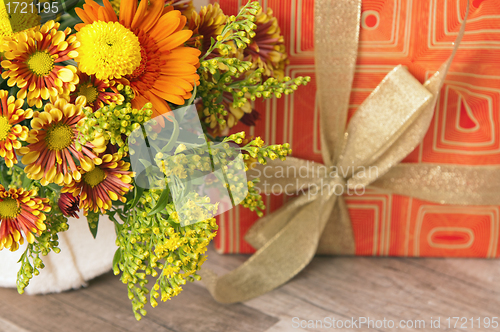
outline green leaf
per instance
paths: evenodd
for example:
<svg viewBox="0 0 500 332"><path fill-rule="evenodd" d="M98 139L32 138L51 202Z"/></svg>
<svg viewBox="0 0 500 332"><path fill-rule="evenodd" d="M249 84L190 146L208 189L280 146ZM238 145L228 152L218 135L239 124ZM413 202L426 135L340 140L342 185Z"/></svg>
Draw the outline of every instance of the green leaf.
<svg viewBox="0 0 500 332"><path fill-rule="evenodd" d="M6 170L7 166L6 165L2 165L2 167L0 169L0 184L4 186L4 188L8 188L8 184L9 184L6 179Z"/></svg>
<svg viewBox="0 0 500 332"><path fill-rule="evenodd" d="M144 188L136 185L134 187L134 195L135 193L134 199L131 204L130 209L131 211L134 207L135 208L139 201L142 196L143 192L144 192Z"/></svg>
<svg viewBox="0 0 500 332"><path fill-rule="evenodd" d="M139 161L143 164L146 169L150 168L153 165L150 162L144 159L139 159Z"/></svg>
<svg viewBox="0 0 500 332"><path fill-rule="evenodd" d="M171 137L169 141L161 150L161 151L165 153L169 153L172 148L177 141L180 131L179 125L176 119L172 117L172 122L174 127L173 130Z"/></svg>
<svg viewBox="0 0 500 332"><path fill-rule="evenodd" d="M32 180L28 178L26 174L23 175L22 187L26 190L28 190L32 182Z"/></svg>
<svg viewBox="0 0 500 332"><path fill-rule="evenodd" d="M183 105L186 106L186 107L192 105L196 96L197 90L197 88L196 81L194 81L193 89L191 98ZM182 123L182 118L180 120Z"/></svg>
<svg viewBox="0 0 500 332"><path fill-rule="evenodd" d="M87 219L89 227L89 229L94 239L96 238L98 229L99 220L99 216L101 216L97 213L91 212L88 213Z"/></svg>
<svg viewBox="0 0 500 332"><path fill-rule="evenodd" d="M121 259L121 248L118 248L115 253L113 259L113 267L117 266L118 262L119 263Z"/></svg>
<svg viewBox="0 0 500 332"><path fill-rule="evenodd" d="M151 216L164 210L167 205L169 198L170 194L168 188L163 190L161 195L160 196L158 201L151 211L148 214L148 216Z"/></svg>

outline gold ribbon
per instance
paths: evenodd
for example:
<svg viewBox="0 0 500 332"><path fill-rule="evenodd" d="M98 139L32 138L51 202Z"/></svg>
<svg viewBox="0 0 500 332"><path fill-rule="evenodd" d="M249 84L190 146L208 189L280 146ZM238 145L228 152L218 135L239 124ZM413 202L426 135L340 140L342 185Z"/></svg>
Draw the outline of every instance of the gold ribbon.
<svg viewBox="0 0 500 332"><path fill-rule="evenodd" d="M275 212L259 220L247 233L246 240L259 250L241 266L220 278L210 271L202 270L204 282L215 299L223 304L244 301L268 292L286 282L307 266L316 253L341 254L355 254L355 246L352 228L344 198L341 194L345 191L367 186L390 193L404 195L445 204L500 205L500 168L488 166L469 166L399 163L422 141L432 119L437 98L445 77L465 30L466 18L462 25L451 56L431 78L422 85L401 65L390 72L358 109L345 129L349 101L356 63L360 21L361 0L315 0L315 31L316 75L320 106L323 165L290 157L285 162L273 161L257 168L251 176L260 175L264 192L276 184L291 191L303 193ZM290 170L305 169L307 176L299 176ZM366 172L372 168L377 172Z"/></svg>

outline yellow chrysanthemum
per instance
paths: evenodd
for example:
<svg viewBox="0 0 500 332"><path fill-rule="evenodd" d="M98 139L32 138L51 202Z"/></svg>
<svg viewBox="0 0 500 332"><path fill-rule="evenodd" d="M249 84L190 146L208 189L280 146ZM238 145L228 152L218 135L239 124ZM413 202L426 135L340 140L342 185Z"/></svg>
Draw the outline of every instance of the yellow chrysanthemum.
<svg viewBox="0 0 500 332"><path fill-rule="evenodd" d="M85 26L77 33L77 38L82 43L78 50L79 56L75 59L79 64L79 68L83 73L94 75L100 79L109 79L120 78L126 75L132 74L137 67L141 64L141 46L138 38L133 32L117 22L107 22L97 21Z"/></svg>
<svg viewBox="0 0 500 332"><path fill-rule="evenodd" d="M35 239L34 234L40 235L42 231L46 229L44 222L47 218L43 212L50 212L49 198L41 198L36 196L36 190L25 191L23 188L17 189L12 188L7 190L0 184L0 251L4 248L8 248L12 251L19 249L19 244L23 244L24 240L22 232L29 243L33 243Z"/></svg>
<svg viewBox="0 0 500 332"><path fill-rule="evenodd" d="M86 102L85 97L78 97L74 104L70 104L68 97L51 98L51 103L45 105L43 112L35 112L31 121L31 130L26 141L30 144L18 150L22 156L22 163L27 165L24 169L30 179L39 180L42 185L46 185L50 183L55 183L62 186L70 184L75 180L81 180L81 175L74 160L78 160L81 167L87 171L94 169L94 164L99 164L103 161L96 154L105 150L105 139L100 137L91 143L87 143L78 150L77 145L78 133L77 125L84 117L83 107Z"/></svg>
<svg viewBox="0 0 500 332"><path fill-rule="evenodd" d="M6 166L11 167L17 163L17 157L14 151L21 148L21 141L25 141L28 136L28 128L19 124L21 122L32 117L33 113L32 109L22 109L25 100L17 99L13 96L8 97L8 91L0 90L0 157L4 158Z"/></svg>
<svg viewBox="0 0 500 332"><path fill-rule="evenodd" d="M80 168L81 176L80 180L62 189L62 193L72 193L75 197L80 196L80 208L83 208L85 215L90 211L97 212L101 211L102 213L111 208L112 202L118 200L126 202L124 195L132 188L132 172L129 171L130 163L121 160L122 154L115 153L114 155L106 154L102 156L102 163L96 166L90 171L86 171Z"/></svg>
<svg viewBox="0 0 500 332"><path fill-rule="evenodd" d="M8 0L0 1L0 52L5 52L8 48L8 42L11 40L17 40L18 33L25 30L32 29L40 25L41 17L35 13L28 11L27 13L23 13L19 10L15 11L13 10L17 1L17 6L19 5L19 1ZM32 0L22 1L26 3L28 8L34 4Z"/></svg>
<svg viewBox="0 0 500 332"><path fill-rule="evenodd" d="M0 63L5 70L2 74L2 78L8 79L8 86L17 85L20 89L16 97L23 99L27 98L28 105L40 108L43 100L47 100L51 96L67 94L75 90L78 79L76 66L62 66L58 63L77 57L78 53L74 50L79 44L75 36L68 36L71 32L70 27L62 31L58 31L60 24L50 20L38 29L20 32L17 40L9 43L10 50L4 53L6 59Z"/></svg>

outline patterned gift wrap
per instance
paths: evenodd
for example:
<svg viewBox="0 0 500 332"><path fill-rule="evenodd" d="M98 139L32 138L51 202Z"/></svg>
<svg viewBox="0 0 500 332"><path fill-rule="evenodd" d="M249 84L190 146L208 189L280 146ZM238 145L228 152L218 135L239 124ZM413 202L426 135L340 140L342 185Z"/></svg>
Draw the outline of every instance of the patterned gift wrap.
<svg viewBox="0 0 500 332"><path fill-rule="evenodd" d="M500 0L471 0L471 10L464 37L440 95L434 117L424 140L404 161L408 163L429 163L475 165L500 165ZM363 196L348 196L347 200L356 244L356 255L451 257L499 257L499 246L500 211L498 206L463 206L441 205L403 196L384 194L369 189ZM466 0L364 0L362 8L359 55L350 102L349 117L395 65L403 64L421 83L430 77L448 57L466 11ZM318 107L315 101L314 34L314 0L263 0L260 5L272 8L284 35L290 61L285 74L292 77L311 75L312 81L308 86L302 86L292 95L255 104L255 108L261 115L261 121L248 133L262 137L270 144L290 142L295 157L321 162ZM257 219L256 214L241 207L220 216L216 247L220 253L251 253L255 251L244 239L245 233ZM291 197L281 196L265 196L268 211L274 211ZM235 14L242 2L237 0L219 0L225 13ZM243 130L244 126L240 124L233 131Z"/></svg>

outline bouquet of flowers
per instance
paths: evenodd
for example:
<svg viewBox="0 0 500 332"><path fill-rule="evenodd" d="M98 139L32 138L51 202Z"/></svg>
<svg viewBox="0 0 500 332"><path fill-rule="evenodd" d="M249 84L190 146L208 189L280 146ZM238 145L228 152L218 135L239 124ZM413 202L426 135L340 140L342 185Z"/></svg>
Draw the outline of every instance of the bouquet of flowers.
<svg viewBox="0 0 500 332"><path fill-rule="evenodd" d="M155 308L158 299L165 301L178 294L186 282L201 279L197 273L206 258L206 248L218 228L214 217L239 203L260 215L265 207L254 185L258 179L247 181L244 173L256 162L265 163L267 158L285 158L291 151L288 144L266 146L261 138L246 138L244 132L228 134L238 121L252 125L259 117L252 107L252 101L261 98L282 97L310 81L310 77L284 78L283 69L287 62L283 38L271 10L263 11L257 2L250 2L242 8L237 16L225 16L217 4L204 7L198 14L190 1L162 0L103 0L102 4L92 0L59 2L26 0L22 2L5 0L1 6L0 157L0 249L17 250L26 240L27 246L21 257L17 284L20 294L44 266L42 257L52 251L58 254L58 234L68 229L67 218L82 210L95 238L101 214L106 215L115 223L117 249L113 262L114 271L128 287L128 293L137 320L147 313L143 307L148 301Z"/></svg>

